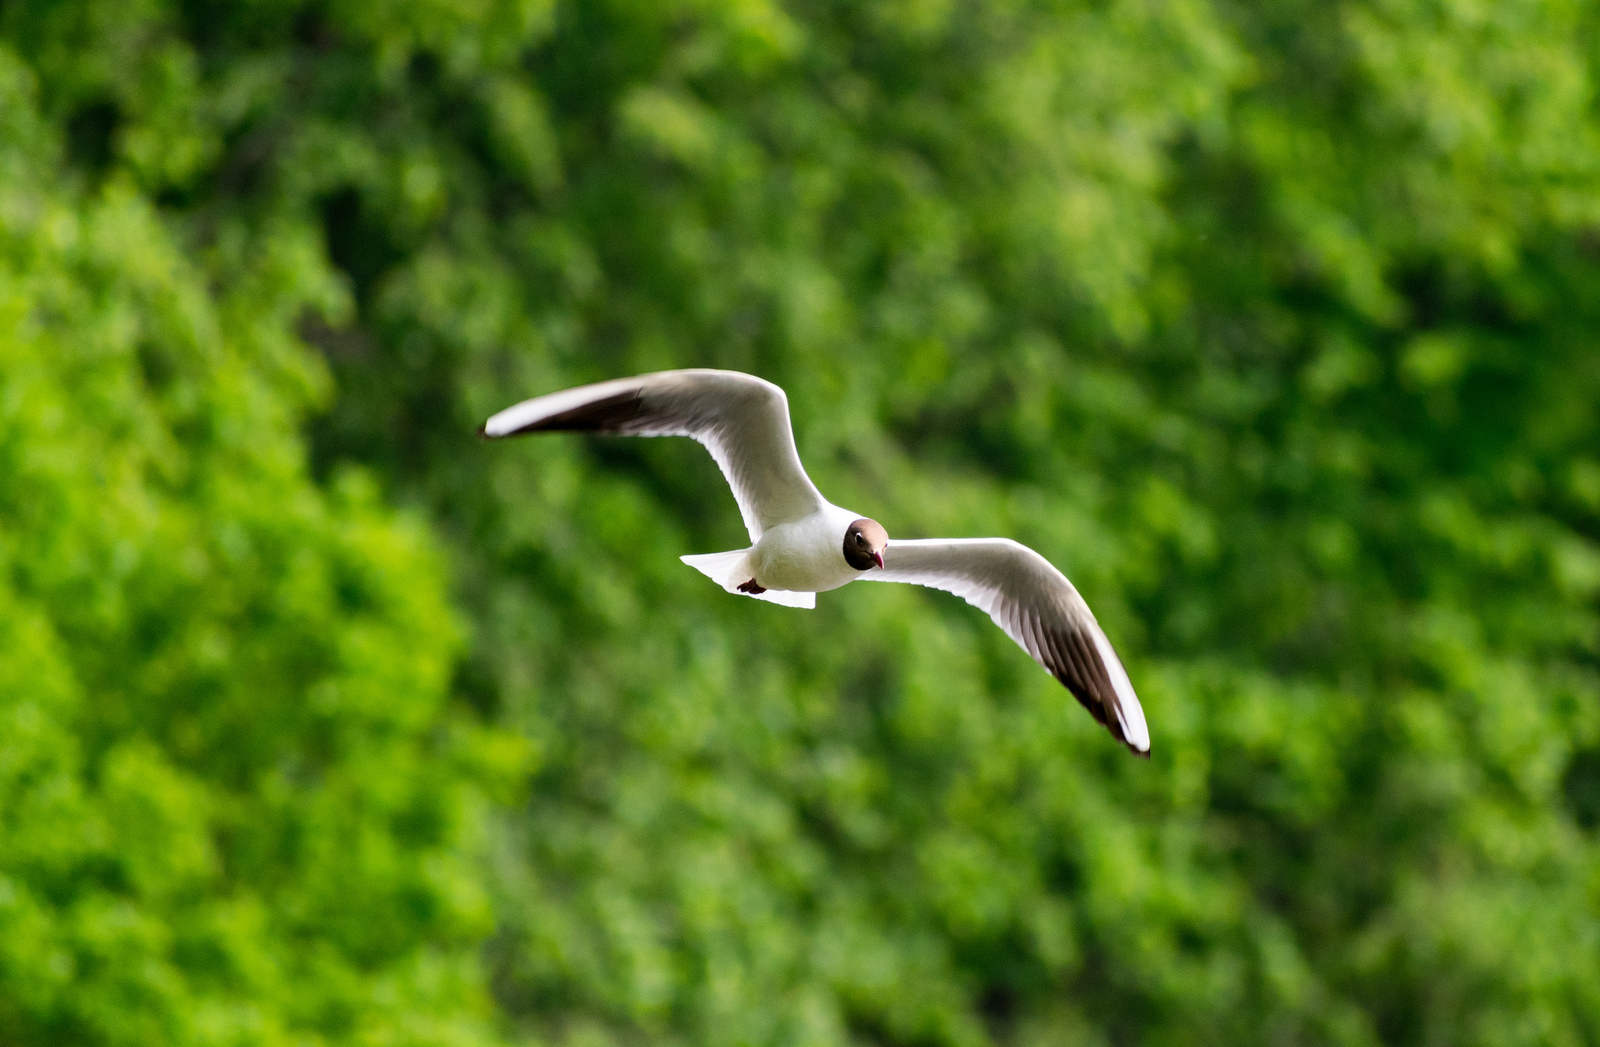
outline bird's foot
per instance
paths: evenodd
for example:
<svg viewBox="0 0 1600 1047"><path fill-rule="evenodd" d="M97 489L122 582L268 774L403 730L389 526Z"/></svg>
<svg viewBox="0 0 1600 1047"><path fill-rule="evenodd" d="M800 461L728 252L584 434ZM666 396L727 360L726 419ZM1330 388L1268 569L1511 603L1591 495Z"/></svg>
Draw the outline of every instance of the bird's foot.
<svg viewBox="0 0 1600 1047"><path fill-rule="evenodd" d="M764 587L760 586L754 578L753 578L737 586L739 592L755 595L763 593L767 591Z"/></svg>

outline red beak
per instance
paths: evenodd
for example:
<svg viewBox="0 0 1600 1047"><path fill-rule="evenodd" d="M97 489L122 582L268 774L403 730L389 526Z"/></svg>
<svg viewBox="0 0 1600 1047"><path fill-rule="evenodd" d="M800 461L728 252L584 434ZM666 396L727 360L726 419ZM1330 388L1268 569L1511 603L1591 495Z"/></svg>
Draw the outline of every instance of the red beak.
<svg viewBox="0 0 1600 1047"><path fill-rule="evenodd" d="M883 558L880 552L874 551L871 554L872 558L876 563L879 569L885 569L885 566Z"/></svg>

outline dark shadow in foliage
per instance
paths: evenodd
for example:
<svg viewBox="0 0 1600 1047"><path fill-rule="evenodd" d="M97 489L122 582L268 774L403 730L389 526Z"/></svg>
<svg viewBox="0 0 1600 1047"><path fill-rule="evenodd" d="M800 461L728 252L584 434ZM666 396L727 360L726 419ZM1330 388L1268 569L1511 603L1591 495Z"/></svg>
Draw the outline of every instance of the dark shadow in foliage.
<svg viewBox="0 0 1600 1047"><path fill-rule="evenodd" d="M1564 775L1563 790L1573 818L1584 829L1592 831L1600 826L1600 748L1581 750L1574 754Z"/></svg>
<svg viewBox="0 0 1600 1047"><path fill-rule="evenodd" d="M81 105L68 117L66 139L68 156L73 165L85 173L91 183L97 183L105 177L116 157L117 137L123 123L123 114L115 101L109 98L102 98Z"/></svg>
<svg viewBox="0 0 1600 1047"><path fill-rule="evenodd" d="M319 204L328 256L349 278L358 303L364 310L368 307L380 277L403 257L389 235L389 227L383 216L368 207L361 192L356 187L345 187L326 196Z"/></svg>

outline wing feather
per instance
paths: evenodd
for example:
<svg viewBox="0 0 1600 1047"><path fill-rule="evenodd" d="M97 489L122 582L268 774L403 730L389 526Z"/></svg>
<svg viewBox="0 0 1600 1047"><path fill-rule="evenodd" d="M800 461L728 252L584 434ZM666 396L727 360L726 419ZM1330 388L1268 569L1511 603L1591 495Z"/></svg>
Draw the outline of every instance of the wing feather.
<svg viewBox="0 0 1600 1047"><path fill-rule="evenodd" d="M1135 754L1148 757L1149 739L1143 711L1123 666L1081 595L1061 572L1033 550L1007 539L954 539L890 542L885 552L885 570L862 573L861 580L918 584L951 592L989 614L1016 643L1060 681L1098 721Z"/></svg>
<svg viewBox="0 0 1600 1047"><path fill-rule="evenodd" d="M551 431L582 431L616 435L691 437L706 447L732 489L752 543L769 527L808 516L826 504L802 467L793 438L786 395L780 387L752 375L728 371L696 369L661 372L573 388L521 402L492 416L479 432L488 439Z"/></svg>

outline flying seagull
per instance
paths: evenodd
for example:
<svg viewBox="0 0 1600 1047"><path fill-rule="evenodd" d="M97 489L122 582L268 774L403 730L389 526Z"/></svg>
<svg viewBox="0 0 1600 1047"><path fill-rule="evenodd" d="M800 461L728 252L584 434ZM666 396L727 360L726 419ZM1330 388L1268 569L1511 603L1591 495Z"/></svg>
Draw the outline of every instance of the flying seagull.
<svg viewBox="0 0 1600 1047"><path fill-rule="evenodd" d="M490 417L479 434L494 439L538 432L575 431L641 436L689 436L707 447L730 485L753 544L746 549L681 558L729 591L791 607L814 608L816 594L859 580L913 583L951 592L984 611L1136 755L1148 756L1149 738L1143 711L1123 666L1084 600L1066 577L1037 552L1005 538L891 540L881 523L827 502L808 477L797 454L784 390L768 381L740 372L699 369L669 371L590 384L523 401Z"/></svg>

